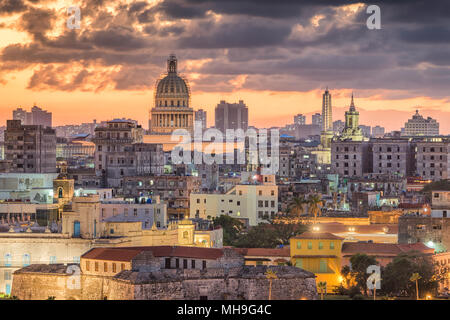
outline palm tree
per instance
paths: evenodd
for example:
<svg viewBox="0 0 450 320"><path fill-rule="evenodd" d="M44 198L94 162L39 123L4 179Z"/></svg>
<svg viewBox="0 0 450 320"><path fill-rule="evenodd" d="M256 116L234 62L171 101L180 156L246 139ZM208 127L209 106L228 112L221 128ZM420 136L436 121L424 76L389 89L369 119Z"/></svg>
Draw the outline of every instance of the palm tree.
<svg viewBox="0 0 450 320"><path fill-rule="evenodd" d="M416 295L418 301L419 299L419 295L418 284L418 280L422 278L418 273L413 273L410 278L410 281L415 282L416 286Z"/></svg>
<svg viewBox="0 0 450 320"><path fill-rule="evenodd" d="M317 215L321 216L321 208L323 204L320 194L311 194L308 199L309 208L310 214L314 216L314 225L316 222Z"/></svg>
<svg viewBox="0 0 450 320"><path fill-rule="evenodd" d="M321 296L321 300L323 300L324 294L326 290L327 284L326 282L319 282L317 286L320 291Z"/></svg>
<svg viewBox="0 0 450 320"><path fill-rule="evenodd" d="M304 205L308 203L308 200L303 197L297 197L292 200L294 201L291 207L291 210L295 212L298 218L300 218L301 214L303 214L305 210Z"/></svg>
<svg viewBox="0 0 450 320"><path fill-rule="evenodd" d="M265 274L266 277L269 281L269 300L271 300L272 282L274 279L278 279L276 272L275 272L271 269L267 269L266 273Z"/></svg>

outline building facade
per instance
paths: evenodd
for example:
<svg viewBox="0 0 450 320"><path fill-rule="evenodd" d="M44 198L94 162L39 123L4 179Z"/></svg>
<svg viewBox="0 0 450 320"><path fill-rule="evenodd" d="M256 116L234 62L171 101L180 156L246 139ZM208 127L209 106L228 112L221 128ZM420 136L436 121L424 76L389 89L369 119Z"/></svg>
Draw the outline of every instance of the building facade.
<svg viewBox="0 0 450 320"><path fill-rule="evenodd" d="M436 120L429 117L425 119L422 115L420 115L418 109L411 119L406 122L404 128L402 128L402 135L409 136L435 136L439 135L439 124Z"/></svg>
<svg viewBox="0 0 450 320"><path fill-rule="evenodd" d="M417 163L416 170L417 174L424 179L437 180L450 179L450 159L449 155L450 153L450 140L443 138L425 138L421 141L418 141L416 145L416 159Z"/></svg>
<svg viewBox="0 0 450 320"><path fill-rule="evenodd" d="M248 108L241 99L238 103L228 103L222 100L215 108L215 128L219 130L225 134L227 129L235 130L240 129L246 131L248 127Z"/></svg>
<svg viewBox="0 0 450 320"><path fill-rule="evenodd" d="M27 173L56 173L56 135L54 130L48 127L44 127L39 125L22 125L20 120L7 120L7 128L5 132L5 159L12 161L10 172Z"/></svg>

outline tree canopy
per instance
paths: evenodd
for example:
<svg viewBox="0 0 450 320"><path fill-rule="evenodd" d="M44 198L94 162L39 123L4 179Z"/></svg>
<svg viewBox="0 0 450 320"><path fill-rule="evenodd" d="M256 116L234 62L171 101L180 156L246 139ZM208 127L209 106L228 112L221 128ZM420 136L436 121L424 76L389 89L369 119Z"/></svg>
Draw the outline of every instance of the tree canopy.
<svg viewBox="0 0 450 320"><path fill-rule="evenodd" d="M422 277L417 281L422 292L429 292L434 290L438 287L438 282L435 278L432 262L426 257L417 252L410 252L401 254L394 258L392 262L385 267L382 273L382 291L388 294L400 296L404 295L411 296L415 295L415 284L409 279L416 273Z"/></svg>

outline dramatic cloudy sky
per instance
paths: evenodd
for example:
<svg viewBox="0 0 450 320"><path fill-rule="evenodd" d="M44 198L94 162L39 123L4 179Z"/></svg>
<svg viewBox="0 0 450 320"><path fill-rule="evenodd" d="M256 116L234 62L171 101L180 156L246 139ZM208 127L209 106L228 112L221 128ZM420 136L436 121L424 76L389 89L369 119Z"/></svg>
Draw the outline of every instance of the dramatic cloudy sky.
<svg viewBox="0 0 450 320"><path fill-rule="evenodd" d="M212 125L214 107L221 100L233 101L244 100L250 108L250 125L271 126L289 124L296 113L310 114L321 110L321 92L327 85L333 94L334 120L342 118L353 90L363 123L373 125L380 124L391 130L398 130L417 108L425 116L436 117L441 124L441 133L450 133L450 4L447 0L347 1L315 0L172 0L150 1L116 0L0 0L0 125L4 124L13 109L19 106L30 108L34 102L53 112L55 125L125 117L137 119L147 127L148 111L152 106L154 81L164 72L167 55L174 52L179 60L179 70L190 81L193 107L209 111L209 121ZM381 30L368 30L366 9L371 3L381 7ZM78 5L81 9L81 29L67 29L67 7Z"/></svg>

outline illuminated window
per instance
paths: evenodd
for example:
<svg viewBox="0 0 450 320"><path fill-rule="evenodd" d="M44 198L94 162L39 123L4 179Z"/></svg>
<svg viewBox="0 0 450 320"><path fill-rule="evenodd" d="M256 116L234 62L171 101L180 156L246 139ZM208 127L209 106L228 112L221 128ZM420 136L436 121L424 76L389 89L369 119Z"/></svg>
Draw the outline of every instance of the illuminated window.
<svg viewBox="0 0 450 320"><path fill-rule="evenodd" d="M310 240L308 243L308 249L312 249L312 243Z"/></svg>
<svg viewBox="0 0 450 320"><path fill-rule="evenodd" d="M297 243L297 249L301 249L301 243L299 240Z"/></svg>
<svg viewBox="0 0 450 320"><path fill-rule="evenodd" d="M334 242L330 242L330 249L334 249L335 247Z"/></svg>
<svg viewBox="0 0 450 320"><path fill-rule="evenodd" d="M319 242L319 247L318 245L319 249L323 249L323 242Z"/></svg>

